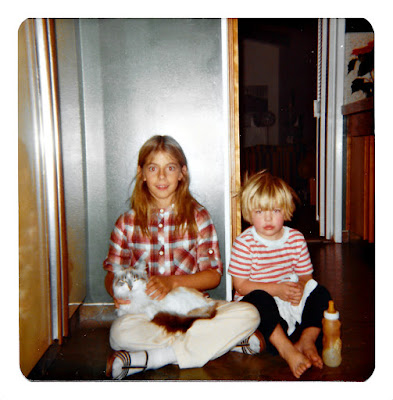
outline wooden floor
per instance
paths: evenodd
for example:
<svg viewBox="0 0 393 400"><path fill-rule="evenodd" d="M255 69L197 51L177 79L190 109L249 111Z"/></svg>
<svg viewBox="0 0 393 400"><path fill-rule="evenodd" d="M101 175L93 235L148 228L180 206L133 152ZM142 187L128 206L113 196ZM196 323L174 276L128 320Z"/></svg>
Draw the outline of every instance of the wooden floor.
<svg viewBox="0 0 393 400"><path fill-rule="evenodd" d="M319 282L328 288L340 313L342 323L343 357L342 364L336 368L323 367L323 369L311 368L302 375L300 381L334 381L363 382L373 374L375 358L375 329L374 325L375 313L374 262L375 258L374 245L362 242L338 244L310 242L309 247L315 271L314 276ZM176 365L170 365L154 371L149 371L131 376L126 380L168 380L205 381L209 380L226 381L230 380L241 381L296 381L286 363L278 356L274 356L264 353L253 356L230 352L216 360L211 361L202 368L180 370ZM104 326L95 328L83 327L72 334L58 350L56 359L43 371L42 366L34 369L28 378L32 380L81 381L87 380L91 381L106 380L105 373L106 358L110 350L108 342L109 328Z"/></svg>

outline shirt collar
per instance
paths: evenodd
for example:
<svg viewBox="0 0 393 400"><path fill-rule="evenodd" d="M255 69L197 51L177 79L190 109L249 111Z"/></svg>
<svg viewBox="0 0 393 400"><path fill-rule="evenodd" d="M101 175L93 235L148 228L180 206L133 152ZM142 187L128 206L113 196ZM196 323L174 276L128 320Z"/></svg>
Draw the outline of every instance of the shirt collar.
<svg viewBox="0 0 393 400"><path fill-rule="evenodd" d="M284 231L283 235L280 239L276 240L269 240L261 237L256 231L254 226L252 226L251 230L254 238L256 241L261 243L270 248L280 247L288 240L289 236L289 230L290 228L286 226L283 226Z"/></svg>

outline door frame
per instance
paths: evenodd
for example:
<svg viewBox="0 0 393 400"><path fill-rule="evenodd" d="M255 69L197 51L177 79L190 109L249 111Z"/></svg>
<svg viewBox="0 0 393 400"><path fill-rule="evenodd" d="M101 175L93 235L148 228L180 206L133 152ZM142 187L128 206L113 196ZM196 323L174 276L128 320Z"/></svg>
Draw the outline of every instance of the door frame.
<svg viewBox="0 0 393 400"><path fill-rule="evenodd" d="M62 344L64 336L68 335L69 331L68 320L68 255L66 233L63 169L60 139L59 114L58 85L55 23L54 19L37 18L32 21L34 32L33 40L35 48L37 63L37 71L31 71L36 74L37 84L37 91L36 96L39 102L37 106L38 120L39 151L42 162L42 174L44 181L44 197L46 217L46 227L49 250L49 270L51 294L51 308L52 338Z"/></svg>
<svg viewBox="0 0 393 400"><path fill-rule="evenodd" d="M333 240L338 243L342 243L343 215L343 120L341 109L343 104L345 48L345 19L335 18L319 19L318 48L318 98L314 106L316 121L317 149L316 173L317 179L317 205L316 218L320 226L320 235ZM235 195L239 192L241 185L240 167L239 118L239 59L238 36L238 19L227 19L229 101L229 157L231 208L231 227L232 243L241 232L241 218L240 199Z"/></svg>
<svg viewBox="0 0 393 400"><path fill-rule="evenodd" d="M225 110L224 114L227 118L228 144L228 171L227 178L228 202L227 207L228 213L226 218L229 223L229 229L226 230L226 264L229 266L232 244L236 238L241 232L241 214L240 201L238 194L241 187L240 166L240 139L239 116L239 70L238 39L238 20L235 18L222 19L222 50L223 90ZM233 288L231 276L226 272L226 300L231 301L233 296L232 292Z"/></svg>
<svg viewBox="0 0 393 400"><path fill-rule="evenodd" d="M231 199L230 203L231 215L231 237L232 243L241 232L241 215L240 200L237 195L241 187L240 160L240 139L239 116L239 63L238 28L238 19L227 19L227 29L228 35L227 39L228 49L228 73L229 107L229 158L230 180L230 193Z"/></svg>
<svg viewBox="0 0 393 400"><path fill-rule="evenodd" d="M337 243L342 243L343 217L343 123L342 107L344 98L345 30L345 19L329 18L319 19L318 40L318 69L317 110L315 114L317 121L316 133L317 137L317 185L318 191L316 216L320 226L320 235Z"/></svg>

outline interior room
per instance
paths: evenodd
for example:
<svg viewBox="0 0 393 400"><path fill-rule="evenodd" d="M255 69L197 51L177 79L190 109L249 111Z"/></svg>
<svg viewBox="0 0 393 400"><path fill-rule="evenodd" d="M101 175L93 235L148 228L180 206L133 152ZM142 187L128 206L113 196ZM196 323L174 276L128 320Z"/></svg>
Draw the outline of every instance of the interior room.
<svg viewBox="0 0 393 400"><path fill-rule="evenodd" d="M179 369L176 364L140 373L124 379L130 381L335 381L363 382L372 376L375 366L374 105L372 94L374 28L364 19L31 19L24 21L18 32L19 70L19 186L20 366L22 374L32 381L105 381L106 360L110 352L109 329L115 317L114 301L105 290L102 264L107 254L110 235L117 217L128 209L139 147L153 134L171 134L180 141L188 157L192 191L209 210L216 226L223 262L227 269L233 239L248 225L240 218L238 201L234 195L248 176L265 168L286 180L298 194L300 201L289 225L301 231L306 238L314 268L313 278L328 288L339 312L342 325L342 364L338 367L311 368L296 380L283 359L265 352L252 356L231 351L201 368ZM209 294L216 299L232 300L232 281L225 273L220 285ZM359 76L358 69L364 57L372 57L372 65Z"/></svg>
<svg viewBox="0 0 393 400"><path fill-rule="evenodd" d="M318 224L315 220L316 190L316 125L312 105L317 93L318 43L318 19L262 19L239 19L239 55L240 59L239 72L241 163L241 174L243 178L266 168L272 173L281 177L295 190L301 201L297 205L297 212L292 222L309 238L319 238Z"/></svg>

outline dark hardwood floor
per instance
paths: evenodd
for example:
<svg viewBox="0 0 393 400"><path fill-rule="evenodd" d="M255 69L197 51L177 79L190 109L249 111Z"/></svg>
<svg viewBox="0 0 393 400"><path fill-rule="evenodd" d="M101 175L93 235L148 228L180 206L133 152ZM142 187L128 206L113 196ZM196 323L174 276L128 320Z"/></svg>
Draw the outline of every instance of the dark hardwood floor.
<svg viewBox="0 0 393 400"><path fill-rule="evenodd" d="M319 282L328 288L340 313L342 323L343 357L342 364L336 368L323 367L323 369L311 368L302 375L299 381L333 381L364 382L373 374L375 363L375 279L374 266L375 262L374 245L362 242L339 244L325 243L310 241L309 248L315 271L314 276ZM287 365L280 357L264 353L254 356L244 355L239 353L229 352L218 359L211 361L202 368L180 370L176 365L170 365L163 368L134 375L126 379L130 381L170 380L197 381L296 381ZM28 377L30 380L81 381L95 381L106 380L105 373L106 358L110 351L108 340L109 330L108 326L91 327L82 325L58 349L57 355L52 363L44 369L37 366Z"/></svg>

